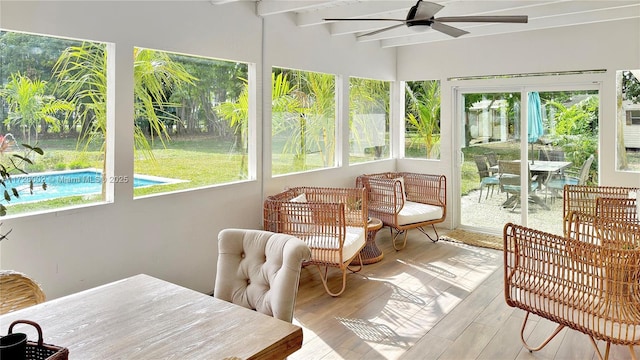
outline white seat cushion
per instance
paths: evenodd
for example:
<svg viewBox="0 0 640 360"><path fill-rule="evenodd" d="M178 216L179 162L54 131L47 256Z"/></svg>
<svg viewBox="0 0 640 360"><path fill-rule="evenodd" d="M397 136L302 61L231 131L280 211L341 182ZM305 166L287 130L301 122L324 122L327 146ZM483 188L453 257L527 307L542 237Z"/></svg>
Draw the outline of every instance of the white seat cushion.
<svg viewBox="0 0 640 360"><path fill-rule="evenodd" d="M315 235L304 239L307 244L311 249L312 255L312 259L317 259L322 261L340 264L339 252L330 252L328 259L326 255L327 253L317 249L337 249L339 246L339 240L335 237L321 236ZM343 260L346 261L350 259L359 252L366 242L365 230L361 227L357 227L347 226L343 248Z"/></svg>
<svg viewBox="0 0 640 360"><path fill-rule="evenodd" d="M439 219L443 216L443 208L439 206L430 205L416 202L406 201L403 207L398 214L398 224L403 225L427 221Z"/></svg>

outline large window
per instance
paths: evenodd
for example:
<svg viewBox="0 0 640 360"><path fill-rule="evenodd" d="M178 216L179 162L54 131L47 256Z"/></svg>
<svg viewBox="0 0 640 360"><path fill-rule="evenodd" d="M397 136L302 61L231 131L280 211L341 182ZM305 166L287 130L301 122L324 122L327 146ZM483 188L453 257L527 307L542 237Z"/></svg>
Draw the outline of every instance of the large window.
<svg viewBox="0 0 640 360"><path fill-rule="evenodd" d="M277 175L298 172L335 166L335 126L336 120L335 84L336 80L334 75L312 72L279 68L274 68L272 74L272 174Z"/></svg>
<svg viewBox="0 0 640 360"><path fill-rule="evenodd" d="M617 71L618 102L617 129L617 150L616 154L617 160L617 170L626 171L640 172L640 70Z"/></svg>
<svg viewBox="0 0 640 360"><path fill-rule="evenodd" d="M81 41L7 31L0 31L0 146L0 162L8 171L11 180L6 182L0 191L6 191L0 203L5 206L9 215L103 201L105 196L103 177L106 126L107 52L106 44L88 41ZM41 148L45 153L41 156L21 144L27 144ZM29 174L15 170L12 160L18 163L18 167Z"/></svg>
<svg viewBox="0 0 640 360"><path fill-rule="evenodd" d="M164 184L134 188L135 196L193 188L249 179L248 162L249 83L248 79L249 65L242 63L178 54L148 49L134 48L135 154L134 169L137 177L159 181Z"/></svg>
<svg viewBox="0 0 640 360"><path fill-rule="evenodd" d="M357 78L350 78L350 95L349 106L350 110L349 125L350 132L349 141L350 146L349 153L349 163L357 163L386 158L390 157L389 134L389 114L390 82Z"/></svg>
<svg viewBox="0 0 640 360"><path fill-rule="evenodd" d="M428 81L422 81L406 82L405 87L405 157L409 158L440 159L440 82L436 80L430 80Z"/></svg>

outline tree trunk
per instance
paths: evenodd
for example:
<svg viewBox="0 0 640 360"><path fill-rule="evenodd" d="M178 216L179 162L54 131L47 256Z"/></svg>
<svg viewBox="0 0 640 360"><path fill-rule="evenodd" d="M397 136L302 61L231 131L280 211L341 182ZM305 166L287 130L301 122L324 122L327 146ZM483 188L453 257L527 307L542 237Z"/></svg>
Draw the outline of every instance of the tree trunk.
<svg viewBox="0 0 640 360"><path fill-rule="evenodd" d="M624 128L626 116L623 106L622 79L622 71L617 71L616 80L617 87L616 91L617 101L616 137L617 155L617 163L616 168L619 170L628 170L628 162L626 150L624 143Z"/></svg>

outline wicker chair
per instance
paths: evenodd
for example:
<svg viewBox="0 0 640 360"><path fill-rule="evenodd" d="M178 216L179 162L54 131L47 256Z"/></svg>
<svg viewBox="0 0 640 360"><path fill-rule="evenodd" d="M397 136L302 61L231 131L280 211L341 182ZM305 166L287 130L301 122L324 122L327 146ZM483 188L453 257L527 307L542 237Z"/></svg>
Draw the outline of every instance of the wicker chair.
<svg viewBox="0 0 640 360"><path fill-rule="evenodd" d="M411 229L418 229L434 242L438 241L439 236L435 224L443 222L446 217L446 178L442 175L423 174L404 172L387 172L376 174L366 174L358 176L356 180L356 187L365 187L368 192L369 216L378 218L383 222L383 226L388 226L391 233L393 245L396 250L401 250L406 246L407 236L407 231ZM423 227L430 225L435 233L435 237L431 237ZM403 233L402 243L397 242Z"/></svg>
<svg viewBox="0 0 640 360"><path fill-rule="evenodd" d="M640 191L640 188L631 187L598 186L578 185L566 185L563 189L563 220L564 218L563 231L565 235L567 232L568 215L572 212L578 212L591 215L597 215L596 207L598 198L607 198L630 199L631 194ZM608 207L613 206L612 200L608 200ZM611 212L616 210L600 209L600 212L605 211ZM618 206L625 206L623 204L618 203ZM600 206L607 206L607 203Z"/></svg>
<svg viewBox="0 0 640 360"><path fill-rule="evenodd" d="M362 265L355 268L349 268L350 263L358 256L358 263L362 264L360 253L366 242L367 216L367 199L363 188L334 188L312 187L296 187L268 197L264 203L264 230L273 232L290 234L303 240L311 250L311 260L304 265L316 265L320 274L326 292L332 296L338 296L345 291L347 270L356 272L361 270ZM330 289L328 283L328 270L331 266L338 269L342 272L342 287L337 291Z"/></svg>
<svg viewBox="0 0 640 360"><path fill-rule="evenodd" d="M611 344L628 346L632 359L636 359L633 347L640 344L640 224L571 212L568 217L568 234L564 236L546 233L533 229L509 223L504 228L504 278L506 303L510 306L527 311L521 330L521 339L525 347L531 351L540 350L550 342L565 326L588 335L600 359L608 359ZM524 334L529 314L534 314L559 324L554 332L536 348L527 344ZM606 351L603 358L596 344L596 339L606 341Z"/></svg>
<svg viewBox="0 0 640 360"><path fill-rule="evenodd" d="M9 270L0 270L0 314L3 314L24 308L44 302L46 299L44 292L38 284L26 275L21 273Z"/></svg>

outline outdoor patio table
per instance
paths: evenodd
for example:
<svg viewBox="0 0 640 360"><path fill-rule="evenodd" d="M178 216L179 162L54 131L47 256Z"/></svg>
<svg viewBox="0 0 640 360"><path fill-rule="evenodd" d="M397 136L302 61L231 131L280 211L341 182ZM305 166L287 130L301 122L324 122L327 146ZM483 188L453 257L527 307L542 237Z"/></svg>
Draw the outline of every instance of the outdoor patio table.
<svg viewBox="0 0 640 360"><path fill-rule="evenodd" d="M529 170L533 173L544 173L549 174L544 178L549 179L550 175L561 171L571 166L572 162L566 161L555 161L535 160L529 163ZM547 210L549 209L544 200L540 199L540 197L535 194L529 193L529 199ZM501 205L504 207L508 207L512 206L514 202L519 200L515 196L511 196ZM497 173L498 171L498 165L490 167L490 171ZM538 184L540 186L546 184Z"/></svg>
<svg viewBox="0 0 640 360"><path fill-rule="evenodd" d="M529 162L529 168L531 172L538 173L544 172L551 173L558 172L563 170L571 166L573 162L565 161L552 161L538 160L534 160L533 163ZM489 170L493 173L498 173L498 165L490 166Z"/></svg>

